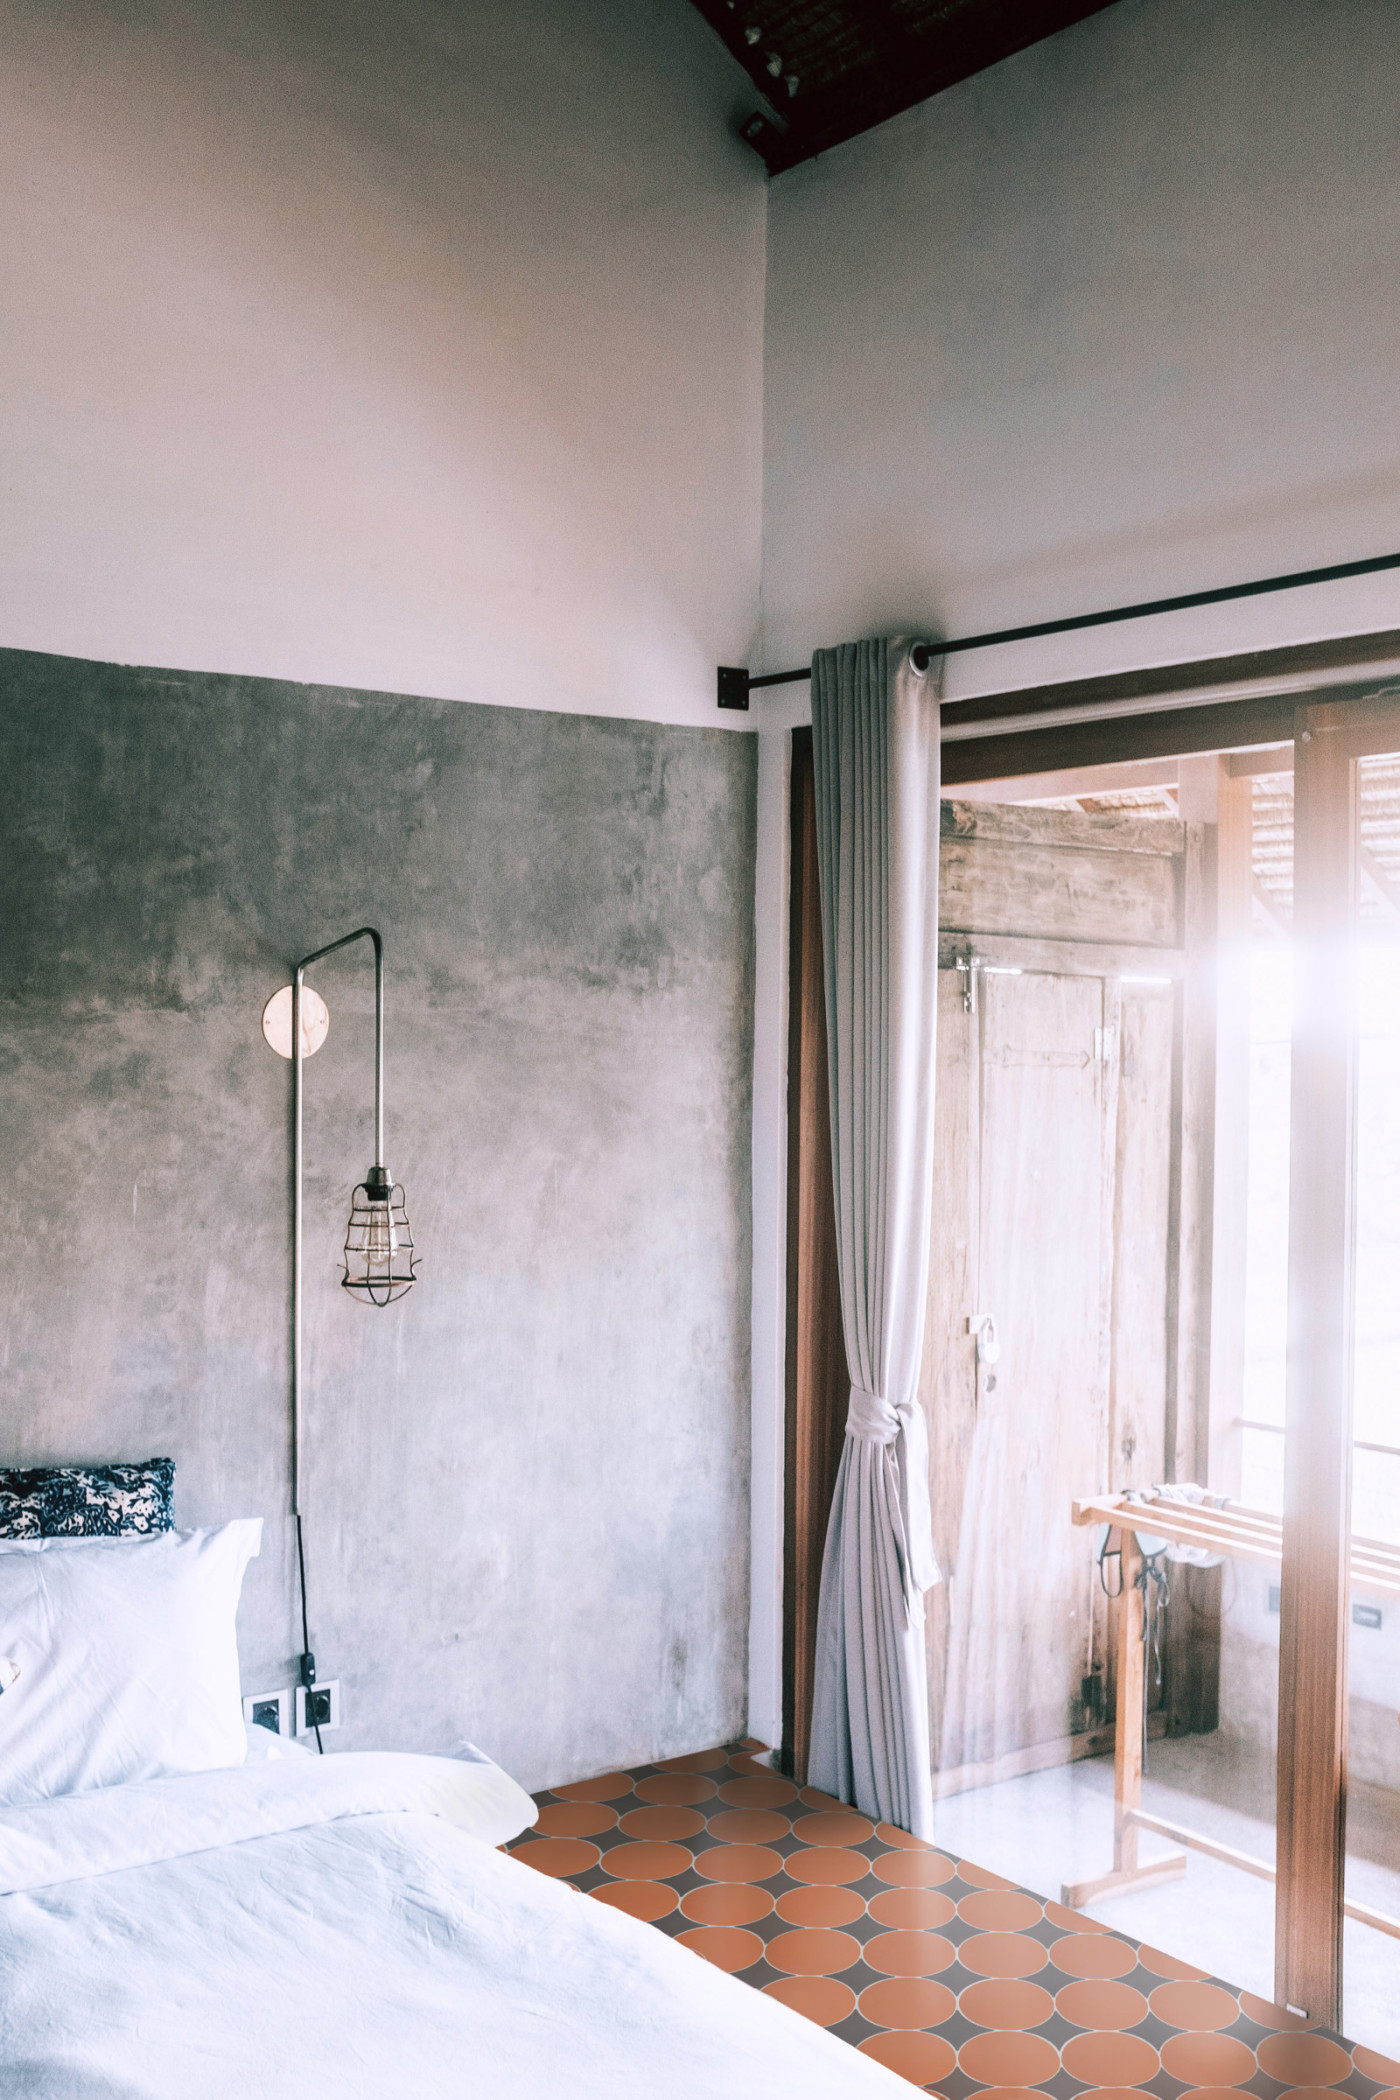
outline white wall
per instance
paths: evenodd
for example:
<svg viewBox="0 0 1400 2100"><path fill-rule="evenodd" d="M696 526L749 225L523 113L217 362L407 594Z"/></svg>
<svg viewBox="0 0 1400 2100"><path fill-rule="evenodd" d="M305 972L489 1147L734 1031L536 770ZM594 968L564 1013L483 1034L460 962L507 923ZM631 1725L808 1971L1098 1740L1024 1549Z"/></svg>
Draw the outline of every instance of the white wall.
<svg viewBox="0 0 1400 2100"><path fill-rule="evenodd" d="M760 162L731 136L730 113L746 96L740 70L682 0L231 0L0 0L0 647L715 726L714 663L745 660L758 613L764 180Z"/></svg>
<svg viewBox="0 0 1400 2100"><path fill-rule="evenodd" d="M1121 0L1114 6L773 183L769 217L764 574L765 666L803 663L816 644L924 625L961 635L1400 548L1400 158L1400 39L1393 0ZM1400 622L1400 579L1391 577L950 660L950 695Z"/></svg>

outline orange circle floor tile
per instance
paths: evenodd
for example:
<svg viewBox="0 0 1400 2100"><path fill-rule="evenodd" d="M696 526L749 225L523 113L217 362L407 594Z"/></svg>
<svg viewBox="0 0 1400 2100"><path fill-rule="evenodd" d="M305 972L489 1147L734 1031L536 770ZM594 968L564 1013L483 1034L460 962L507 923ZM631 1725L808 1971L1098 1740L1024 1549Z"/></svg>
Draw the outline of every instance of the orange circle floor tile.
<svg viewBox="0 0 1400 2100"><path fill-rule="evenodd" d="M941 2100L1263 2100L1400 2100L1400 2064L1322 2028L1093 1920L770 1769L753 1739L579 1781L540 1794L536 1826L507 1849L515 1859L636 1921L637 1929L662 1931L748 1988L757 1988Z"/></svg>
<svg viewBox="0 0 1400 2100"><path fill-rule="evenodd" d="M930 1930L939 1928L957 1915L957 1906L949 1896L937 1889L899 1887L886 1889L868 1899L868 1913L876 1922L893 1929Z"/></svg>
<svg viewBox="0 0 1400 2100"><path fill-rule="evenodd" d="M692 1809L657 1806L645 1806L623 1814L619 1824L620 1830L629 1838L668 1841L679 1841L695 1836L706 1829L705 1818Z"/></svg>
<svg viewBox="0 0 1400 2100"><path fill-rule="evenodd" d="M949 2020L958 2006L955 1995L944 1985L928 1977L889 1977L867 1987L859 1999L861 2016L873 2026L895 2029L931 2028Z"/></svg>
<svg viewBox="0 0 1400 2100"><path fill-rule="evenodd" d="M964 1860L959 1863L958 1870L961 1878L971 1886L981 1890L1011 1892L1024 1894L1028 1892L1017 1890L1015 1884L998 1875Z"/></svg>
<svg viewBox="0 0 1400 2100"><path fill-rule="evenodd" d="M1072 2077L1099 2086L1137 2087L1156 2075L1159 2068L1158 2052L1142 2037L1114 2032L1097 2031L1078 2034L1065 2042L1061 2051L1063 2067Z"/></svg>
<svg viewBox="0 0 1400 2100"><path fill-rule="evenodd" d="M633 1791L633 1775L623 1772L611 1772L592 1779L571 1783L553 1790L557 1798L566 1801L604 1803L625 1797Z"/></svg>
<svg viewBox="0 0 1400 2100"><path fill-rule="evenodd" d="M600 1886L589 1892L593 1898L636 1918L654 1923L676 1910L679 1900L675 1890L664 1883L641 1881L622 1881Z"/></svg>
<svg viewBox="0 0 1400 2100"><path fill-rule="evenodd" d="M994 1978L1028 1977L1036 1974L1046 1966L1047 1950L1041 1942L1020 1933L984 1933L962 1942L958 1951L963 1966L979 1976Z"/></svg>
<svg viewBox="0 0 1400 2100"><path fill-rule="evenodd" d="M755 1809L777 1809L797 1799L797 1789L778 1775L761 1771L750 1775L737 1777L720 1786L720 1797L728 1807Z"/></svg>
<svg viewBox="0 0 1400 2100"><path fill-rule="evenodd" d="M563 1801L550 1804L541 1809L534 1828L542 1836L565 1838L586 1838L604 1833L618 1825L618 1816L614 1810L601 1804Z"/></svg>
<svg viewBox="0 0 1400 2100"><path fill-rule="evenodd" d="M638 1799L649 1804L680 1807L695 1806L713 1798L716 1792L715 1781L702 1776L679 1773L660 1773L639 1780L635 1789Z"/></svg>
<svg viewBox="0 0 1400 2100"><path fill-rule="evenodd" d="M959 2009L968 2020L979 2026L1001 2029L1025 2029L1043 2025L1056 2011L1055 1999L1042 1986L1022 1979L989 1979L965 1986L958 2000Z"/></svg>
<svg viewBox="0 0 1400 2100"><path fill-rule="evenodd" d="M983 1931L1020 1932L1042 1921L1043 1907L1038 1900L1022 1893L1011 1891L981 1892L962 1898L957 1907L959 1918Z"/></svg>
<svg viewBox="0 0 1400 2100"><path fill-rule="evenodd" d="M1169 2075L1192 2087L1233 2087L1244 2083L1256 2075L1258 2067L1254 2050L1236 2038L1215 2032L1179 2033L1162 2041L1160 2054L1162 2065Z"/></svg>
<svg viewBox="0 0 1400 2100"><path fill-rule="evenodd" d="M1047 1920L1061 1930L1070 1933L1103 1933L1111 1931L1110 1927L1052 1900L1044 1902L1044 1913Z"/></svg>
<svg viewBox="0 0 1400 2100"><path fill-rule="evenodd" d="M777 1899L776 1908L779 1916L788 1924L805 1927L841 1927L854 1922L865 1914L866 1906L864 1897L845 1888L817 1885L792 1888Z"/></svg>
<svg viewBox="0 0 1400 2100"><path fill-rule="evenodd" d="M730 1927L706 1926L691 1929L678 1934L679 1942L728 1973L736 1973L750 1967L762 1957L764 1950L763 1941L754 1933Z"/></svg>
<svg viewBox="0 0 1400 2100"><path fill-rule="evenodd" d="M877 1879L891 1886L914 1887L933 1887L953 1878L954 1870L951 1863L935 1853L910 1850L894 1850L874 1860L873 1871Z"/></svg>
<svg viewBox="0 0 1400 2100"><path fill-rule="evenodd" d="M768 1847L752 1845L721 1845L697 1853L694 1863L696 1872L710 1880L732 1882L760 1882L768 1880L782 1872L784 1863L780 1855Z"/></svg>
<svg viewBox="0 0 1400 2100"><path fill-rule="evenodd" d="M558 1838L542 1838L521 1844L512 1856L522 1859L535 1870L553 1878L564 1878L587 1871L599 1862L599 1851L595 1845L574 1839Z"/></svg>
<svg viewBox="0 0 1400 2100"><path fill-rule="evenodd" d="M845 1847L862 1845L874 1836L874 1826L864 1818L848 1812L817 1812L803 1815L792 1824L794 1835L806 1846L820 1847L833 1846Z"/></svg>
<svg viewBox="0 0 1400 2100"><path fill-rule="evenodd" d="M691 1865L691 1854L687 1849L675 1844L642 1841L621 1843L603 1853L601 1862L605 1871L614 1877L647 1881L667 1879L688 1871Z"/></svg>
<svg viewBox="0 0 1400 2100"><path fill-rule="evenodd" d="M866 1878L870 1869L870 1863L863 1853L852 1850L821 1847L814 1847L789 1856L785 1864L790 1877L801 1882L833 1885L848 1884Z"/></svg>
<svg viewBox="0 0 1400 2100"><path fill-rule="evenodd" d="M1148 2017L1148 2001L1139 1990L1123 1983L1104 1980L1084 1980L1062 1987L1055 1998L1055 2007L1062 2017L1081 2028L1092 2029L1126 2029L1135 2027Z"/></svg>
<svg viewBox="0 0 1400 2100"><path fill-rule="evenodd" d="M1150 2003L1152 2013L1168 2025L1183 2029L1221 2030L1235 2023L1239 2017L1240 2004L1233 1994L1213 1984L1187 1981L1162 1983L1151 1992Z"/></svg>
<svg viewBox="0 0 1400 2100"><path fill-rule="evenodd" d="M1348 2076L1352 2068L1350 2053L1321 2033L1272 2034L1258 2044L1258 2064L1268 2075L1290 2086L1330 2087Z"/></svg>
<svg viewBox="0 0 1400 2100"><path fill-rule="evenodd" d="M686 1917L697 1924L736 1926L752 1924L768 1916L773 1910L773 1898L766 1890L752 1885L732 1883L709 1884L689 1891L680 1900L680 1907Z"/></svg>
<svg viewBox="0 0 1400 2100"><path fill-rule="evenodd" d="M1143 1944L1138 1950L1139 1958L1143 1966L1156 1976L1171 1979L1202 1981L1206 1980L1203 1972L1178 1958Z"/></svg>
<svg viewBox="0 0 1400 2100"><path fill-rule="evenodd" d="M1356 2045L1352 2051L1355 2067L1369 2079L1377 2081L1388 2088L1394 2085L1400 2085L1400 2063L1362 2045Z"/></svg>
<svg viewBox="0 0 1400 2100"><path fill-rule="evenodd" d="M980 2084L1029 2086L1043 2083L1055 2077L1060 2069L1059 2051L1051 2042L1035 2034L1022 2031L991 2031L973 2037L963 2044L958 2055L959 2068Z"/></svg>
<svg viewBox="0 0 1400 2100"><path fill-rule="evenodd" d="M935 1975L952 1965L957 1951L947 1939L937 1934L920 1931L891 1931L878 1934L864 1943L864 1958L867 1966L881 1975L904 1977L925 1977Z"/></svg>
<svg viewBox="0 0 1400 2100"><path fill-rule="evenodd" d="M787 1837L791 1827L787 1817L770 1810L753 1809L723 1810L710 1817L708 1828L711 1836L727 1844L766 1844Z"/></svg>
<svg viewBox="0 0 1400 2100"><path fill-rule="evenodd" d="M767 1960L772 1967L787 1974L808 1976L837 1974L853 1965L861 1954L860 1943L845 1932L822 1929L799 1929L783 1933L768 1941L766 1949Z"/></svg>
<svg viewBox="0 0 1400 2100"><path fill-rule="evenodd" d="M855 1995L849 1987L833 1977L817 1976L794 1976L781 1978L764 1986L764 1991L820 2026L828 2027L848 2018L856 2005Z"/></svg>
<svg viewBox="0 0 1400 2100"><path fill-rule="evenodd" d="M1055 1967L1068 1976L1084 1979L1110 1979L1125 1976L1137 1966L1137 1952L1131 1945L1115 1936L1101 1936L1074 1934L1056 1941L1049 1950L1049 1957Z"/></svg>

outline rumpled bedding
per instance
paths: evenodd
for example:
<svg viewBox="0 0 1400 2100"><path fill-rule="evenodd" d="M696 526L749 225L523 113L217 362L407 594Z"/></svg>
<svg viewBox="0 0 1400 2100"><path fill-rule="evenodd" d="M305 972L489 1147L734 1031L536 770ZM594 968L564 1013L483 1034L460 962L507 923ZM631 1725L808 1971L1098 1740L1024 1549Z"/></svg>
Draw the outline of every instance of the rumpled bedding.
<svg viewBox="0 0 1400 2100"><path fill-rule="evenodd" d="M521 1826L518 1788L494 1767L379 1753L276 1762L104 1789L0 1813L0 2089L8 2100L376 2100L773 2100L791 2092L807 2100L894 2100L905 2085L876 2063L656 1931L505 1856L494 1847Z"/></svg>

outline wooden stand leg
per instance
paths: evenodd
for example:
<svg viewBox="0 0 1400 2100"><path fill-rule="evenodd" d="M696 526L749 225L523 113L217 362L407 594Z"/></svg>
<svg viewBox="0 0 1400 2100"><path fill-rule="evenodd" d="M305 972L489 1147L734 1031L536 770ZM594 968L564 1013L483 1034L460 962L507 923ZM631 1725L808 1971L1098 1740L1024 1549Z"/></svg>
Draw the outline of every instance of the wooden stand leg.
<svg viewBox="0 0 1400 2100"><path fill-rule="evenodd" d="M1140 1867L1138 1857L1139 1831L1132 1817L1141 1807L1142 1759L1146 1693L1143 1638L1145 1594L1137 1579L1143 1565L1134 1532L1120 1531L1122 1584L1118 1623L1115 1743L1114 1864L1112 1872L1096 1879L1062 1887L1062 1900L1068 1907L1081 1907L1106 1895L1144 1888L1181 1876L1186 1870L1186 1854L1178 1852Z"/></svg>

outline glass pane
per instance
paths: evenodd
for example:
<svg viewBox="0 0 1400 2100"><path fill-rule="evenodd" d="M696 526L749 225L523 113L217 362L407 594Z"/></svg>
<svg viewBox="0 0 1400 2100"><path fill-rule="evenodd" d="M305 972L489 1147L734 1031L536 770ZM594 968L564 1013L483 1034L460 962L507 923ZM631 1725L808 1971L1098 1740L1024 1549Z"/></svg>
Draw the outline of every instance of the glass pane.
<svg viewBox="0 0 1400 2100"><path fill-rule="evenodd" d="M1357 1049L1357 1127L1355 1197L1352 1529L1355 1539L1389 1547L1400 1572L1400 756L1384 755L1360 760L1356 977ZM1371 1556L1371 1580L1354 1573L1350 1597L1347 1902L1389 1920L1400 1935L1400 1584L1387 1583L1384 1553ZM1400 1941L1377 1922L1349 1915L1344 1928L1344 2018L1347 2031L1365 2044L1400 2058Z"/></svg>
<svg viewBox="0 0 1400 2100"><path fill-rule="evenodd" d="M1279 1569L1168 1544L1145 1578L1146 1641L1124 1643L1118 1560L1098 1558L1106 1527L1071 1521L1071 1505L1169 1486L1281 1510L1286 1338L1293 824L1290 749L1268 759L1219 755L971 790L944 808L935 1228L925 1359L937 1545L947 1579L927 1599L937 1840L951 1851L1271 2002ZM1146 1692L1117 1734L1116 1690L1140 1669ZM1145 1731L1145 1774L1134 1788L1127 1752ZM1201 1849L1202 1843L1255 1860L1261 1876ZM1116 1796L1143 1816L1124 1843Z"/></svg>

